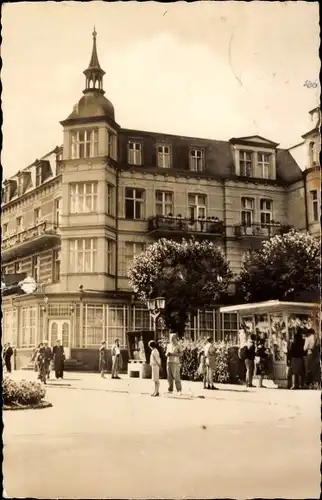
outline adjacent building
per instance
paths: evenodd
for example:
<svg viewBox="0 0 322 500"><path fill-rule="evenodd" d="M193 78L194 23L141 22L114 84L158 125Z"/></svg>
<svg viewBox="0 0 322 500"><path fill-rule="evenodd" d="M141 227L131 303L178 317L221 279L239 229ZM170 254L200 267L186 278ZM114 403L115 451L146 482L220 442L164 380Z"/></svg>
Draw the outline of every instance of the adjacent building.
<svg viewBox="0 0 322 500"><path fill-rule="evenodd" d="M300 230L316 231L314 190L320 191L316 181L319 176L318 162L304 174L289 150L280 149L277 143L257 135L221 141L179 136L122 128L117 122L113 104L104 96L103 83L104 72L99 63L94 30L92 55L89 66L85 71L85 89L79 102L62 123L64 143L2 183L2 274L25 273L32 275L38 284L37 292L30 296L3 297L3 337L17 346L17 368L27 363L36 344L46 337L53 344L60 337L70 357L90 363L104 337L109 346L117 336L125 348L127 330L151 329L151 321L145 305L135 301L127 280L127 269L134 256L159 237L179 238L192 236L209 239L222 248L234 272L238 272L247 251L258 246L262 240L279 232L283 226L292 226ZM218 308L197 313L186 329L192 336L213 335L217 338L237 334L237 315L219 315ZM316 127L312 133L320 136Z"/></svg>

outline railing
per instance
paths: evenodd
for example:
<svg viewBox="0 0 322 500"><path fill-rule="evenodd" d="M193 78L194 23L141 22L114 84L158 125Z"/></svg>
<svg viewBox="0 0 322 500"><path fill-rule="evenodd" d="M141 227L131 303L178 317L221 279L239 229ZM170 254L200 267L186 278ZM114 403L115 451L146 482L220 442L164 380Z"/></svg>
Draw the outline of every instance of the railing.
<svg viewBox="0 0 322 500"><path fill-rule="evenodd" d="M10 249L23 243L28 242L34 239L44 235L57 235L57 226L52 223L45 221L44 222L7 237L3 238L1 245L2 251Z"/></svg>
<svg viewBox="0 0 322 500"><path fill-rule="evenodd" d="M267 238L280 234L287 229L288 231L290 227L283 226L279 223L264 224L258 223L254 223L250 225L245 225L241 224L235 225L235 236L239 238L248 236L262 238Z"/></svg>
<svg viewBox="0 0 322 500"><path fill-rule="evenodd" d="M154 216L149 219L148 231L170 231L214 234L224 235L225 231L224 222L215 217L209 218L199 218L196 220L181 217L165 216Z"/></svg>

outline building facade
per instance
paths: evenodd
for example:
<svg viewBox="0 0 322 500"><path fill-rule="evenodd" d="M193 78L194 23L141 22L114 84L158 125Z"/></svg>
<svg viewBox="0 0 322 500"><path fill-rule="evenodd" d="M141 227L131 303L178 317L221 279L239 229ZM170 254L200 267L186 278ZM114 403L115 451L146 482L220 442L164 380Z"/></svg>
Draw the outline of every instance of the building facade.
<svg viewBox="0 0 322 500"><path fill-rule="evenodd" d="M307 221L307 197L315 181L310 173L304 175L290 152L279 148L278 144L260 136L232 138L228 142L125 129L116 122L114 107L104 95L103 84L104 73L99 64L94 30L92 55L89 66L84 72L85 84L83 95L69 116L61 122L63 130L63 144L4 181L2 195L2 274L25 273L33 276L38 285L36 293L30 296L4 297L2 305L3 317L3 340L11 341L17 348L17 368L27 363L36 344L46 338L51 344L60 338L72 358L90 361L104 337L110 346L116 336L126 346L126 331L152 328L149 313L144 304L136 303L127 279L127 268L134 257L159 237L182 238L192 236L209 239L222 248L234 272L238 272L247 251L258 246L262 240L278 233L283 226L292 226L300 230L315 229ZM199 312L186 328L191 337L214 335L217 339L237 334L237 315L219 315L218 308Z"/></svg>

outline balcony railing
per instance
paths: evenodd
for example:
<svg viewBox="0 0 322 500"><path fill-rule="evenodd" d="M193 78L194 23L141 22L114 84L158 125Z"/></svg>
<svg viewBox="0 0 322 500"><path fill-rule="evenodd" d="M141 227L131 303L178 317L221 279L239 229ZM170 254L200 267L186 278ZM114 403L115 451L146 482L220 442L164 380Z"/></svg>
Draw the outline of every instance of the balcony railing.
<svg viewBox="0 0 322 500"><path fill-rule="evenodd" d="M235 225L235 236L238 238L252 237L259 238L269 238L276 235L286 231L290 229L290 226L284 226L279 223L264 224L258 223L254 223L250 225L245 225L241 224Z"/></svg>
<svg viewBox="0 0 322 500"><path fill-rule="evenodd" d="M225 236L225 227L223 222L217 218L200 218L196 220L185 218L179 216L175 217L171 216L158 216L150 217L149 222L148 231L154 234L167 235L177 233L179 234L188 233L207 236Z"/></svg>
<svg viewBox="0 0 322 500"><path fill-rule="evenodd" d="M2 260L9 258L21 256L26 252L30 250L36 249L42 246L42 244L48 245L52 240L56 241L61 237L57 232L57 226L52 223L45 221L41 223L12 235L3 238L1 245Z"/></svg>

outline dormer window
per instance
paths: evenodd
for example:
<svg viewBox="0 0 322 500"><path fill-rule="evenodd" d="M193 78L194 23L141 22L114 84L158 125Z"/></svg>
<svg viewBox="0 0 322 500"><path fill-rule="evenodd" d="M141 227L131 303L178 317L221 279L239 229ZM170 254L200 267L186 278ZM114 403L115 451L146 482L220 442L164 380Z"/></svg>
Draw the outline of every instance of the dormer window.
<svg viewBox="0 0 322 500"><path fill-rule="evenodd" d="M171 168L171 147L168 145L163 144L159 144L157 147L157 166L160 168Z"/></svg>
<svg viewBox="0 0 322 500"><path fill-rule="evenodd" d="M199 149L191 149L190 152L190 169L191 171L200 172L204 170L204 159L203 150Z"/></svg>
<svg viewBox="0 0 322 500"><path fill-rule="evenodd" d="M260 177L264 179L270 179L270 175L271 155L266 153L258 153L258 162L257 160L259 171Z"/></svg>
<svg viewBox="0 0 322 500"><path fill-rule="evenodd" d="M128 146L128 162L130 165L134 165L141 166L142 164L142 144L139 142L129 141Z"/></svg>
<svg viewBox="0 0 322 500"><path fill-rule="evenodd" d="M75 131L71 133L71 159L82 159L96 157L98 156L98 129L93 129L89 130L83 129L84 130Z"/></svg>
<svg viewBox="0 0 322 500"><path fill-rule="evenodd" d="M42 164L41 164L36 167L36 187L40 186L41 185L43 181L43 177Z"/></svg>
<svg viewBox="0 0 322 500"><path fill-rule="evenodd" d="M18 178L18 196L21 196L23 194L24 188L24 179L22 174L20 174Z"/></svg>
<svg viewBox="0 0 322 500"><path fill-rule="evenodd" d="M253 170L252 165L252 153L248 151L240 151L239 155L240 171L240 175L246 177L252 177L253 172L251 171Z"/></svg>

